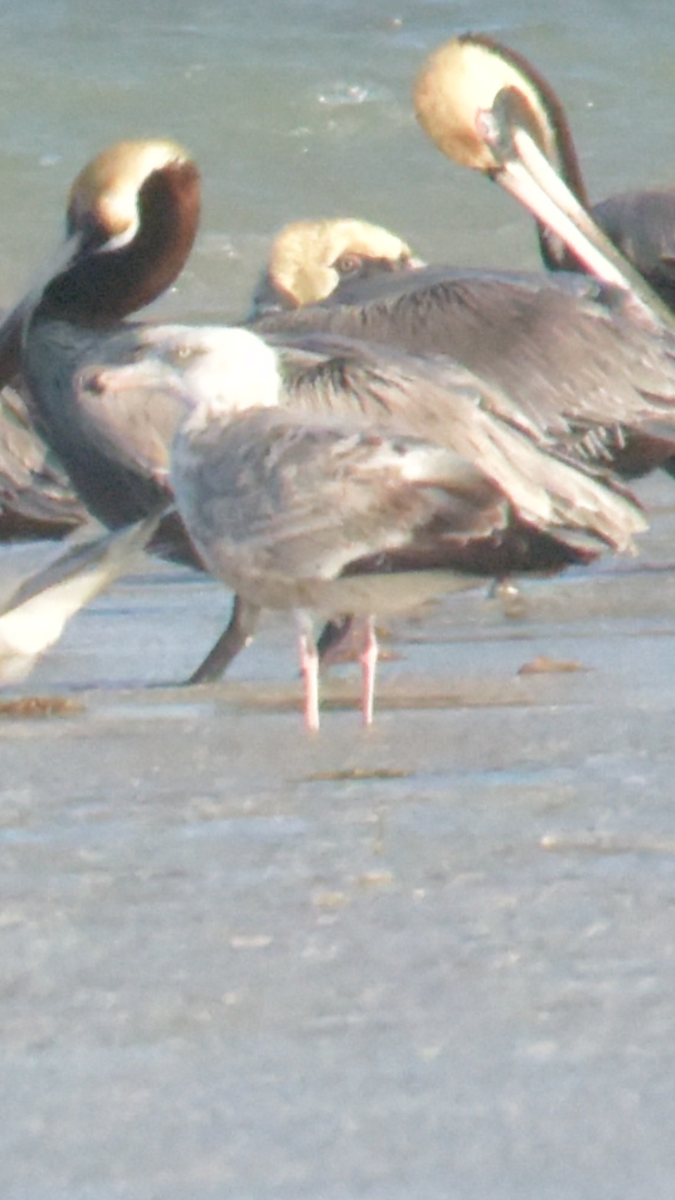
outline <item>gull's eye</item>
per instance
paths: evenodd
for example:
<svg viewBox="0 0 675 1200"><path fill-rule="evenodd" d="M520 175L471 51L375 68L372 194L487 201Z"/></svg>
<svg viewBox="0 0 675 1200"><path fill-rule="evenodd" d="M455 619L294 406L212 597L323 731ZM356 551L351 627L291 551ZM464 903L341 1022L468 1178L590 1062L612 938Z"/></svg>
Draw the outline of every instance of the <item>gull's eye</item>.
<svg viewBox="0 0 675 1200"><path fill-rule="evenodd" d="M170 363L176 366L180 365L184 366L189 364L200 356L205 352L203 348L199 346L194 346L187 344L179 344L172 347L167 357Z"/></svg>

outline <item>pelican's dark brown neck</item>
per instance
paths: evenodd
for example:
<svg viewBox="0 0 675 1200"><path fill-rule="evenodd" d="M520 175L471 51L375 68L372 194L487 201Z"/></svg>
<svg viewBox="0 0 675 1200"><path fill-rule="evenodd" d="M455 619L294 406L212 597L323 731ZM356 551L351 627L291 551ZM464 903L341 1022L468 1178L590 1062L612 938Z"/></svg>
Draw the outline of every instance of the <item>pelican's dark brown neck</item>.
<svg viewBox="0 0 675 1200"><path fill-rule="evenodd" d="M127 244L106 248L106 236L94 226L84 240L83 247L66 270L58 275L48 284L34 313L34 320L55 319L97 328L104 328L148 304L157 297L177 278L189 255L198 227L200 204L200 182L197 167L190 160L173 162L151 174L140 189L138 197L139 225L135 235Z"/></svg>

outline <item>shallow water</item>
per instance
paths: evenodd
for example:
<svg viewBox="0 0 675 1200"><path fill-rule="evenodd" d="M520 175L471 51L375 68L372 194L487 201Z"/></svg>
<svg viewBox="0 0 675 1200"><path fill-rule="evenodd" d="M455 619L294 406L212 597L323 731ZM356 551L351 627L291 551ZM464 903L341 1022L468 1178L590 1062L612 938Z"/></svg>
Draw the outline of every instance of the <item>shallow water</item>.
<svg viewBox="0 0 675 1200"><path fill-rule="evenodd" d="M219 586L162 565L119 584L78 617L16 696L68 697L76 711L39 719L0 713L0 1068L3 1085L0 1184L7 1200L385 1199L592 1200L602 1197L671 1200L675 1178L675 932L674 702L675 512L669 484L650 480L643 492L656 516L639 558L524 586L524 614L512 620L480 591L458 596L388 625L373 731L359 729L355 668L331 671L320 736L303 735L292 630L273 617L221 687L179 689L218 631L229 602ZM429 258L518 266L536 262L531 227L502 194L444 163L420 135L410 115L410 79L424 53L453 32L480 27L513 42L554 81L570 110L593 196L642 181L666 182L672 117L672 15L665 4L571 4L552 16L533 3L368 3L137 4L28 1L0 12L6 123L0 134L2 300L10 301L58 234L68 182L90 154L118 137L167 132L190 145L203 169L206 197L203 233L186 275L156 311L222 317L242 311L274 230L292 216L348 212L389 223ZM579 669L518 673L541 656Z"/></svg>

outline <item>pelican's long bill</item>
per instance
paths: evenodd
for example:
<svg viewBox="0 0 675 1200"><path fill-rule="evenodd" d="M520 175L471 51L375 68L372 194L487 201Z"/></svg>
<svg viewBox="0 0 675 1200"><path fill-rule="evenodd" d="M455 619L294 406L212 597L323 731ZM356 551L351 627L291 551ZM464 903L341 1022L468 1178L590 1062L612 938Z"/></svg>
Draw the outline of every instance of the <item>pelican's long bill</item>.
<svg viewBox="0 0 675 1200"><path fill-rule="evenodd" d="M643 277L604 234L584 206L587 198L561 104L546 82L520 56L483 35L468 35L450 40L429 55L415 80L414 101L417 117L426 134L442 152L458 164L479 171L500 184L534 215L542 228L551 230L562 240L574 259L599 279L626 292L634 304L672 330L674 317Z"/></svg>
<svg viewBox="0 0 675 1200"><path fill-rule="evenodd" d="M504 88L497 94L492 108L478 113L477 120L486 143L493 152L497 165L491 176L541 221L550 227L584 263L590 272L605 282L630 292L651 312L668 325L673 326L672 314L644 278L620 252L594 221L544 155L520 118L520 111L524 107L519 92L512 88Z"/></svg>

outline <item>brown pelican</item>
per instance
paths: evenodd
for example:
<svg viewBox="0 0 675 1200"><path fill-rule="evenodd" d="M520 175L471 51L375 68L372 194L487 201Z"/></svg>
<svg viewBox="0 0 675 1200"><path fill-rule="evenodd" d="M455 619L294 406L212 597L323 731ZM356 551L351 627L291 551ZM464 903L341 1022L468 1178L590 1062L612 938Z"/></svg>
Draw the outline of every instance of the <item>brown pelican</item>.
<svg viewBox="0 0 675 1200"><path fill-rule="evenodd" d="M675 188L631 191L615 195L591 206L564 108L551 86L523 55L483 34L470 33L449 42L433 54L417 85L417 100L423 124L428 118L427 114L440 103L439 94L446 89L466 98L475 120L480 111L488 112L501 89L515 89L526 107L528 132L583 207L590 210L594 220L669 306L675 308ZM586 264L553 234L548 226L539 222L539 237L544 263L551 269L577 270ZM464 142L464 153L474 158L474 165L490 173L493 166L472 140L466 124L472 120L470 110L457 126L457 143ZM451 126L447 111L443 119L447 137Z"/></svg>
<svg viewBox="0 0 675 1200"><path fill-rule="evenodd" d="M144 518L160 501L155 489L123 464L116 470L82 438L68 394L68 373L78 371L79 355L117 328L122 317L154 299L174 280L187 258L196 233L199 210L199 177L193 161L171 142L120 143L98 156L79 174L72 187L67 210L67 236L48 278L34 290L7 316L0 327L0 376L3 386L20 373L28 391L30 411L36 427L61 462L88 510L110 527L119 527ZM44 379L55 360L60 364L53 378Z"/></svg>
<svg viewBox="0 0 675 1200"><path fill-rule="evenodd" d="M672 274L673 220L675 216L675 193L654 195L639 202L626 196L606 201L589 216L586 191L562 105L549 86L524 58L483 35L468 35L450 40L429 55L415 82L414 99L417 116L428 135L445 155L468 167L481 171L516 196L538 219L541 244L547 266L584 269L629 291L634 302L668 323L674 278ZM658 208L661 217L651 226L645 219ZM614 242L599 228L598 221L606 227ZM633 260L630 264L621 251L626 251Z"/></svg>
<svg viewBox="0 0 675 1200"><path fill-rule="evenodd" d="M275 237L266 269L254 294L253 317L279 309L294 308L327 299L343 282L414 269L424 265L405 242L382 227L355 218L330 218L322 220L301 220L287 225Z"/></svg>
<svg viewBox="0 0 675 1200"><path fill-rule="evenodd" d="M135 525L89 539L63 551L45 566L22 581L0 610L0 684L16 683L27 674L39 656L59 638L67 621L120 575L133 569L158 522L158 515L151 515Z"/></svg>
<svg viewBox="0 0 675 1200"><path fill-rule="evenodd" d="M21 374L30 397L30 409L37 428L63 465L77 493L91 513L110 528L117 529L143 519L171 496L167 485L157 479L146 462L147 454L167 454L178 420L178 411L158 397L141 412L130 413L126 452L113 456L102 435L93 436L78 406L78 378L93 362L99 365L133 352L137 327L122 319L160 294L179 273L191 249L198 224L200 201L199 175L193 160L174 142L157 140L119 143L98 155L78 174L68 200L66 238L49 276L23 299L0 325L0 379L3 385ZM161 521L150 546L155 551L196 566L201 565L177 515L172 511ZM228 639L222 639L231 656L248 638L244 609L235 612ZM137 455L141 435L145 442ZM227 656L221 645L220 659Z"/></svg>
<svg viewBox="0 0 675 1200"><path fill-rule="evenodd" d="M190 411L177 436L169 469L177 505L207 569L253 606L294 610L298 619L307 727L318 727L317 657L311 615L350 612L364 619L362 714L366 724L372 720L376 647L373 613L396 611L443 592L469 586L500 573L550 571L592 560L604 545L626 550L645 522L631 498L601 476L552 452L547 440L490 387L447 359L428 361L355 342L317 337L273 347L247 330L175 326L144 330L142 355L135 361L105 369L104 390L137 406L145 388L172 396ZM82 389L81 403L94 425L102 421L108 438L126 443L127 430L118 404L102 415L97 402L98 381L94 375Z"/></svg>

